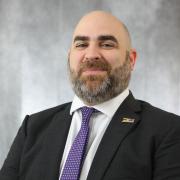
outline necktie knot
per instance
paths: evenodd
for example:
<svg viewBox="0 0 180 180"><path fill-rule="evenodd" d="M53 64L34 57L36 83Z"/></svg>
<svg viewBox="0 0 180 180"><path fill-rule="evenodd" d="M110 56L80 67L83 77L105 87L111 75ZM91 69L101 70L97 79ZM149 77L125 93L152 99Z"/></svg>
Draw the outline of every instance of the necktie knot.
<svg viewBox="0 0 180 180"><path fill-rule="evenodd" d="M85 106L81 108L82 116L82 122L86 123L84 122L89 123L90 118L93 112L95 112L95 109L93 108L87 107Z"/></svg>

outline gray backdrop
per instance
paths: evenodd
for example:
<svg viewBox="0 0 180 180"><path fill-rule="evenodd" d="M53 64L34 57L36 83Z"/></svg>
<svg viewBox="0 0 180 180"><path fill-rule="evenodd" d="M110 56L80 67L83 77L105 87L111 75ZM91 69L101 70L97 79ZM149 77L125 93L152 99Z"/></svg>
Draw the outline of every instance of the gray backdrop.
<svg viewBox="0 0 180 180"><path fill-rule="evenodd" d="M30 0L26 1L22 0L0 0L0 100L0 166L1 166L16 133L25 115L45 109L62 103L71 100L73 96L66 72L67 56L67 52L71 39L71 34L75 24L81 16L91 10L100 9L110 11L123 20L128 27L132 35L133 43L138 52L138 59L131 83L130 87L136 97L147 101L165 110L180 114L180 59L180 0L88 0Z"/></svg>

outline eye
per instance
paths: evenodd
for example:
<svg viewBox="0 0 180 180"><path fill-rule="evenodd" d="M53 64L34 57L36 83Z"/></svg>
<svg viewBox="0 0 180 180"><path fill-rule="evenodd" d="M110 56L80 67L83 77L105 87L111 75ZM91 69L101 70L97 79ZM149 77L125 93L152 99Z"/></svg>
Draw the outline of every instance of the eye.
<svg viewBox="0 0 180 180"><path fill-rule="evenodd" d="M88 43L86 42L76 42L75 44L75 48L80 49L86 48L88 45Z"/></svg>
<svg viewBox="0 0 180 180"><path fill-rule="evenodd" d="M112 49L116 47L117 45L113 42L101 42L100 45L102 48L107 49Z"/></svg>

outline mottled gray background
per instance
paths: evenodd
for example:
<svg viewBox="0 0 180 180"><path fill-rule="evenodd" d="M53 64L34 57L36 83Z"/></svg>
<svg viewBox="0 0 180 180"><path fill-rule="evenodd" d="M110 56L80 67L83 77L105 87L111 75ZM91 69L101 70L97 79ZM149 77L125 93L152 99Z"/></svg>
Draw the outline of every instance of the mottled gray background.
<svg viewBox="0 0 180 180"><path fill-rule="evenodd" d="M66 72L67 56L67 50L70 43L73 28L78 19L85 13L91 10L100 9L110 11L123 20L128 27L132 35L133 43L139 53L135 71L134 72L130 87L136 97L147 101L165 110L180 114L180 59L180 0L78 0L30 0L26 1L22 0L0 0L0 109L0 167L7 153L11 143L25 115L71 100L73 96Z"/></svg>

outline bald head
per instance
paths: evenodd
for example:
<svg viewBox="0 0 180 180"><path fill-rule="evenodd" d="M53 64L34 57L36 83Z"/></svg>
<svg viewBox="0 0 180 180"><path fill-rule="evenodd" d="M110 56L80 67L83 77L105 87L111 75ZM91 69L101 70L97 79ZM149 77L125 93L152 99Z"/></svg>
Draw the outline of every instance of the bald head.
<svg viewBox="0 0 180 180"><path fill-rule="evenodd" d="M129 49L131 48L131 41L129 33L127 28L124 24L124 23L111 14L107 12L103 11L92 11L81 18L76 27L73 36L73 38L78 35L88 35L88 32L95 35L101 34L109 34L111 33L117 36L117 37L126 48Z"/></svg>

